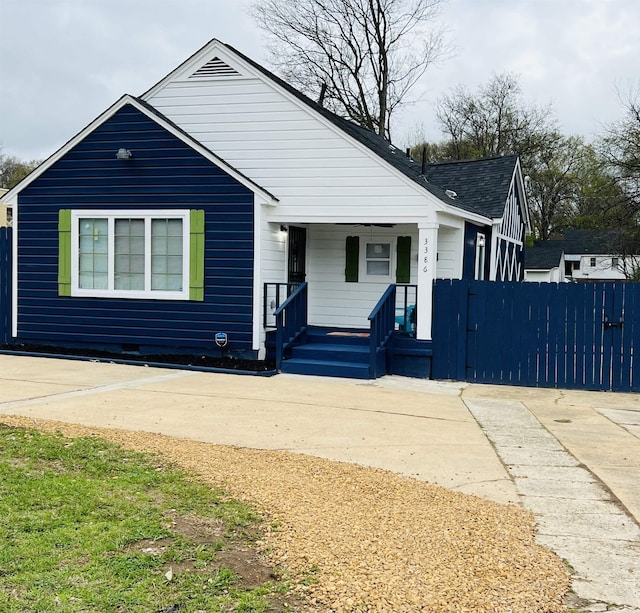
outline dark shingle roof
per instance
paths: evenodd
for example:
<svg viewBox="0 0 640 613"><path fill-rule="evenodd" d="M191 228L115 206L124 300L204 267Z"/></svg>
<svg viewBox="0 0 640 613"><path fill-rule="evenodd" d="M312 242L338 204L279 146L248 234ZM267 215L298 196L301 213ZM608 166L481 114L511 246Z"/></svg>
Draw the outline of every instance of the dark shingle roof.
<svg viewBox="0 0 640 613"><path fill-rule="evenodd" d="M424 176L421 171L421 164L408 157L404 152L379 135L337 115L308 97L282 79L231 46L224 44L227 48L288 92L312 108L335 125L375 153L403 174L447 204L466 211L492 218L502 217L516 162L517 155L459 161L428 165ZM458 194L455 199L450 197L444 192L450 188Z"/></svg>
<svg viewBox="0 0 640 613"><path fill-rule="evenodd" d="M506 155L471 160L453 161L427 165L425 171L427 179L445 189L454 190L462 200L480 214L492 218L502 217L518 157L514 155Z"/></svg>
<svg viewBox="0 0 640 613"><path fill-rule="evenodd" d="M525 249L525 269L550 269L559 265L560 257L563 252L565 256L598 255L614 255L620 253L621 232L616 229L567 229L562 239L556 239L536 242L534 246ZM624 244L632 252L640 253L640 245Z"/></svg>
<svg viewBox="0 0 640 613"><path fill-rule="evenodd" d="M575 255L603 255L614 254L619 251L621 238L619 230L613 229L605 230L601 229L569 229L565 231L562 241L565 253Z"/></svg>
<svg viewBox="0 0 640 613"><path fill-rule="evenodd" d="M549 270L559 266L561 257L563 252L563 241L559 240L538 241L533 247L524 248L524 264L526 269L533 270Z"/></svg>

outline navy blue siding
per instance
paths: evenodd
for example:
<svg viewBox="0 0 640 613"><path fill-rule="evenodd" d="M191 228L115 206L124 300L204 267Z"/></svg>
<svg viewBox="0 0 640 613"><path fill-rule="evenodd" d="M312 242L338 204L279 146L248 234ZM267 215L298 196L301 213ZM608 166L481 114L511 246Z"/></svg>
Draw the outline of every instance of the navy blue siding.
<svg viewBox="0 0 640 613"><path fill-rule="evenodd" d="M462 279L474 280L475 275L476 240L478 232L485 234L485 279L489 279L491 254L491 228L488 226L478 226L466 221L465 228L463 259L463 272Z"/></svg>
<svg viewBox="0 0 640 613"><path fill-rule="evenodd" d="M158 348L203 351L216 348L212 338L217 331L228 332L230 351L246 352L252 349L253 245L253 195L251 191L132 106L127 105L89 135L19 194L19 342L75 346L85 343L93 347L124 344ZM205 302L60 297L57 293L58 210L83 208L118 209L153 209L172 208L205 210ZM114 153L122 147L132 150L133 156L130 160L117 160Z"/></svg>

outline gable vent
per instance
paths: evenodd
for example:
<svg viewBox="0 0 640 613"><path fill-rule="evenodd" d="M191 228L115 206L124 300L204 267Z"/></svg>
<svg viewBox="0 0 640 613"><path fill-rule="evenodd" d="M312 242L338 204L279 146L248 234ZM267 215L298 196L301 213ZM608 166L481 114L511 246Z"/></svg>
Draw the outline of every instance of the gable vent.
<svg viewBox="0 0 640 613"><path fill-rule="evenodd" d="M230 66L218 58L214 57L190 76L189 78L213 78L233 76L240 76L240 73Z"/></svg>

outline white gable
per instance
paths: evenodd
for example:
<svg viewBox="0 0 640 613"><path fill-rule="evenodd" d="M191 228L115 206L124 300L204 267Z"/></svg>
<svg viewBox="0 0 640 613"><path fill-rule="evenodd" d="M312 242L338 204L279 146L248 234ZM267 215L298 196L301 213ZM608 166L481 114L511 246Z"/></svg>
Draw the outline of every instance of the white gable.
<svg viewBox="0 0 640 613"><path fill-rule="evenodd" d="M369 221L394 222L435 219L436 213L448 207L302 101L218 41L212 41L142 97L193 137L278 198L280 203L270 214L271 219L293 221L357 221L365 218Z"/></svg>

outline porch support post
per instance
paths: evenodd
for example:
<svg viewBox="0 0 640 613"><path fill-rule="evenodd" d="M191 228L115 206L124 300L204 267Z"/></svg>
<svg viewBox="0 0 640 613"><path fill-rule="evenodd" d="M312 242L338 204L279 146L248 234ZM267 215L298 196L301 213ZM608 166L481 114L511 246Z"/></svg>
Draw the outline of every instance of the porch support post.
<svg viewBox="0 0 640 613"><path fill-rule="evenodd" d="M417 306L416 338L422 340L432 340L433 289L433 282L435 278L437 256L438 224L434 222L424 222L418 224L419 237L418 246Z"/></svg>

